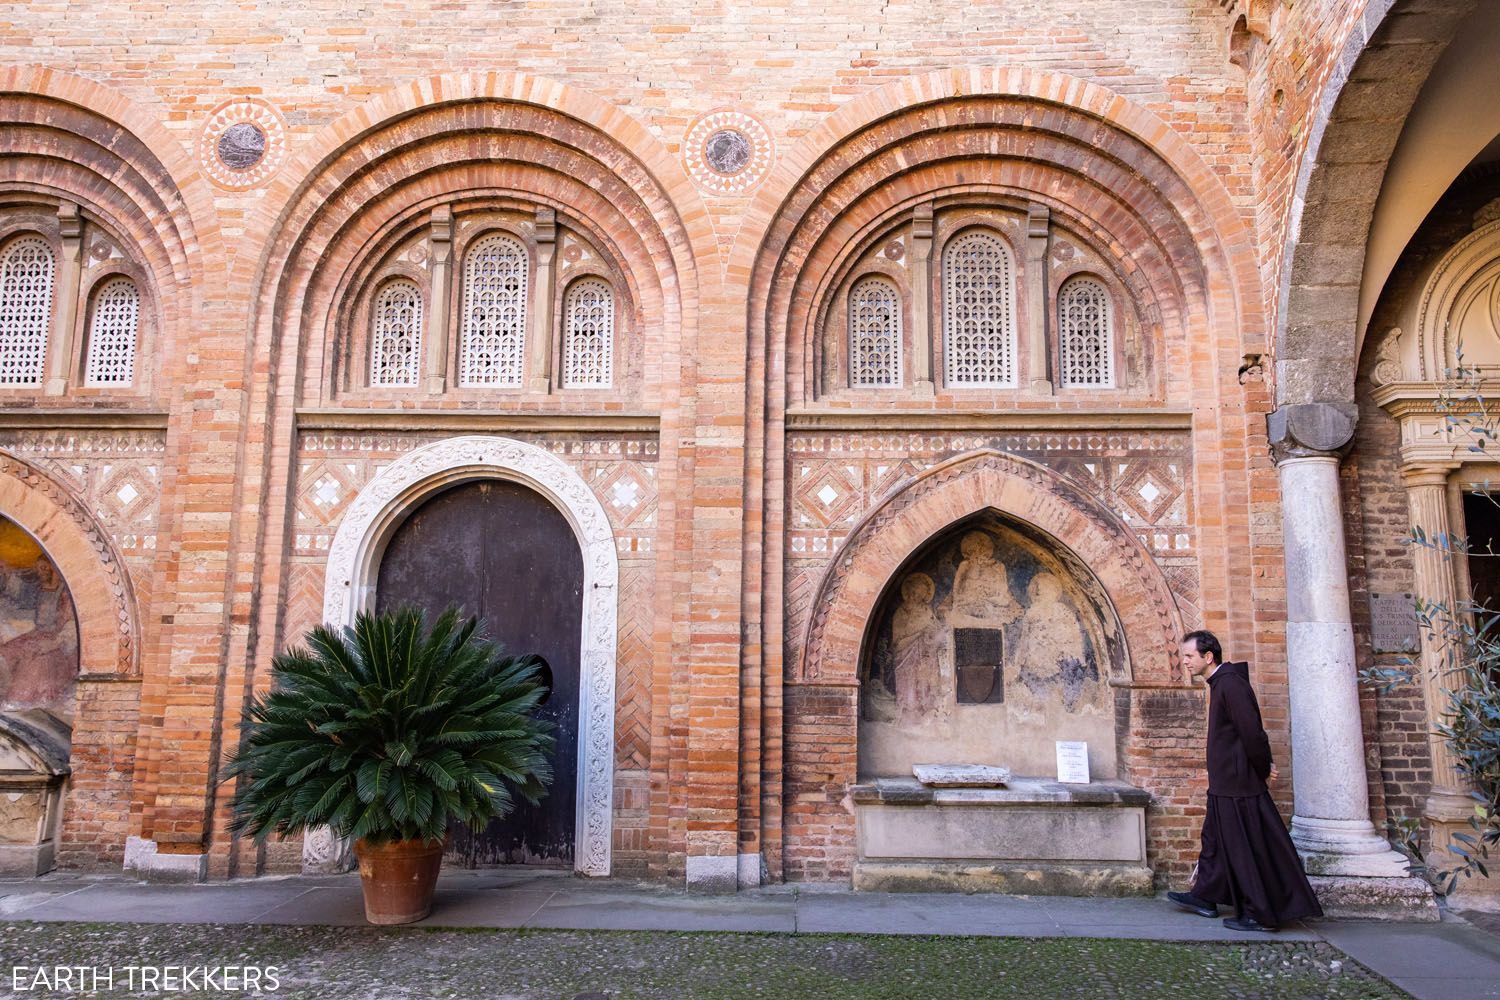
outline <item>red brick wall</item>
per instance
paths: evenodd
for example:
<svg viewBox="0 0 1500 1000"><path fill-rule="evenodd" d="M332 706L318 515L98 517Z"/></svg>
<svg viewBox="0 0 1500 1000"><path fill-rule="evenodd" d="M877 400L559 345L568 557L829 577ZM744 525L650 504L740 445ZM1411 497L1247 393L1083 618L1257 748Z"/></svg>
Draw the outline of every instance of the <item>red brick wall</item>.
<svg viewBox="0 0 1500 1000"><path fill-rule="evenodd" d="M825 10L780 2L691 12L640 3L493 5L453 12L319 0L241 8L58 4L28 7L0 28L0 60L48 67L5 74L0 114L50 127L12 129L21 150L0 189L64 191L131 250L155 303L150 392L115 407L165 428L149 522L155 548L129 548L142 531L123 514L104 527L126 560L139 612L127 625L139 656L139 681L91 692L115 737L99 795L120 801L69 857L113 860L128 833L184 854L209 848L216 876L263 863L225 838L226 800L213 779L246 693L263 684L270 656L316 615L317 559L296 541L302 470L297 411L350 404L409 409L415 432L438 434L432 413L522 416L544 430L635 412L657 423L657 519L628 586L639 613L618 638L641 696L617 740L616 856L623 870L680 876L688 856L762 852L775 876L841 878L850 847L836 774L853 771L852 689L786 684L805 601L791 549L788 413L805 404L802 324L857 226L891 220L932 191L986 210L1047 199L1062 225L1116 267L1153 353L1138 391L1104 401L1050 399L967 401L893 404L912 431L984 438L995 415L1024 410L1035 429L1071 417L1108 428L1112 414L1172 411L1184 429L1187 551L1142 541L1170 584L1181 620L1215 628L1256 665L1262 703L1281 760L1287 747L1279 506L1263 433L1270 387L1243 359L1268 349L1296 152L1358 3L1158 0L1119 5L1063 0L993 4L868 0ZM594 400L554 394L339 399L327 382L344 296L366 253L439 203L486 211L572 213L630 290L635 357L622 390ZM1160 794L1153 813L1152 856L1177 874L1192 854L1197 745L1189 693L1171 685L1121 706L1120 726L1139 779ZM725 190L683 164L688 127L720 107L750 115L765 130L766 179L745 190ZM278 170L255 185L236 185L200 140L214 110L253 97L278 124ZM75 494L100 498L109 457L54 438L48 460L91 471ZM921 168L892 169L864 155L897 148ZM1252 37L1230 62L1230 32L1242 12ZM988 135L1030 158L995 158L975 140ZM34 402L76 408L77 393Z"/></svg>

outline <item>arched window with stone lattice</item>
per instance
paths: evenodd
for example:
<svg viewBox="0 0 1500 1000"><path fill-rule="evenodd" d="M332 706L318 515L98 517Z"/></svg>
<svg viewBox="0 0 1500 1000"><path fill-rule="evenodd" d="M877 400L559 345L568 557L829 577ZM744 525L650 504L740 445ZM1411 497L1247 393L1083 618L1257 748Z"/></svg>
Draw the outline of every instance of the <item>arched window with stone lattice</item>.
<svg viewBox="0 0 1500 1000"><path fill-rule="evenodd" d="M944 250L943 265L945 380L949 386L1013 388L1017 383L1016 322L1014 304L1014 272L1011 251L1000 237L986 230L972 230L953 239Z"/></svg>
<svg viewBox="0 0 1500 1000"><path fill-rule="evenodd" d="M41 386L45 373L45 360L55 274L55 257L50 246L40 236L26 235L12 240L0 250L0 386Z"/></svg>
<svg viewBox="0 0 1500 1000"><path fill-rule="evenodd" d="M1090 276L1077 276L1064 283L1058 294L1058 326L1061 384L1062 388L1111 388L1115 385L1113 313L1111 298L1103 282Z"/></svg>
<svg viewBox="0 0 1500 1000"><path fill-rule="evenodd" d="M416 283L407 279L396 279L385 284L377 294L371 316L370 383L372 387L409 387L418 385L422 344L423 306L421 291Z"/></svg>
<svg viewBox="0 0 1500 1000"><path fill-rule="evenodd" d="M848 299L849 366L851 388L863 388L900 386L901 381L902 305L899 290L890 280L879 277L865 277L852 286Z"/></svg>
<svg viewBox="0 0 1500 1000"><path fill-rule="evenodd" d="M118 276L103 281L93 293L83 382L86 387L127 387L133 383L140 321L140 292L135 282L128 277Z"/></svg>
<svg viewBox="0 0 1500 1000"><path fill-rule="evenodd" d="M468 387L491 386L519 386L523 381L529 262L526 250L520 241L508 235L495 234L480 239L466 254L459 359L459 385Z"/></svg>
<svg viewBox="0 0 1500 1000"><path fill-rule="evenodd" d="M612 287L600 278L584 278L572 283L565 298L563 352L563 388L607 388L612 386L614 340L614 299Z"/></svg>

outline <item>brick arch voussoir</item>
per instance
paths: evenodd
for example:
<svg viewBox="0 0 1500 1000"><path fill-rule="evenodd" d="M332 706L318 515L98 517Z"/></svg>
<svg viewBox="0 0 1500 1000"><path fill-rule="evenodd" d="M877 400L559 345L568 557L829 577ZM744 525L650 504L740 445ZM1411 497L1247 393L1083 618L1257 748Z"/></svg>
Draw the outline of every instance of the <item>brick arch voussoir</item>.
<svg viewBox="0 0 1500 1000"><path fill-rule="evenodd" d="M277 251L272 247L298 228L297 205L310 196L329 193L330 172L341 157L358 156L361 145L378 138L389 126L408 126L419 117L452 106L491 103L543 111L556 123L549 134L562 147L582 131L602 135L641 166L649 186L655 189L654 219L666 234L683 299L694 303L698 294L695 261L713 259L717 252L708 214L682 166L647 128L620 108L586 91L529 74L492 72L442 75L409 81L373 97L324 128L290 159L270 186L263 206L247 228L249 240L267 249L257 258L240 261L231 280L258 289L283 265L287 250Z"/></svg>
<svg viewBox="0 0 1500 1000"><path fill-rule="evenodd" d="M772 237L772 228L796 212L790 209L800 187L820 162L875 124L918 108L965 98L987 96L1017 98L1086 114L1106 127L1127 135L1155 154L1186 188L1176 210L1191 226L1201 254L1224 279L1210 287L1218 322L1235 324L1248 344L1263 341L1265 320L1253 233L1235 206L1221 179L1191 144L1155 114L1108 88L1063 74L1020 67L973 67L945 70L899 80L855 98L830 115L781 156L745 214L746 224L731 253L730 267L763 272L778 259L785 245Z"/></svg>
<svg viewBox="0 0 1500 1000"><path fill-rule="evenodd" d="M564 150L549 158L547 144L534 137L518 137L508 146L502 159L475 136L449 136L414 156L407 170L403 157L390 164L390 174L372 173L353 181L327 200L307 229L308 243L321 248L362 241L411 204L446 197L458 199L473 191L504 190L518 196L530 195L535 203L562 206L565 213L583 217L585 225L602 224L620 251L621 266L632 266L637 273L656 272L655 283L672 286L676 271L662 269L660 261L670 256L669 238L655 226L649 204L617 179L589 166L592 161Z"/></svg>
<svg viewBox="0 0 1500 1000"><path fill-rule="evenodd" d="M1130 210L1117 194L1084 177L1071 189L1061 182L1077 175L1046 164L1031 167L1011 161L975 164L949 160L927 164L913 159L908 168L890 187L899 186L905 194L899 198L881 196L880 189L840 203L832 221L804 247L784 256L773 280L766 307L774 325L786 329L792 345L800 342L803 351L813 332L810 325L842 264L865 247L871 232L886 225L894 214L906 211L919 200L941 200L966 194L981 200L1003 194L1049 204L1058 220L1067 224L1107 259L1114 257L1122 263L1122 281L1127 273L1145 280L1145 289L1126 279L1124 283L1138 293L1138 304L1152 307L1165 323L1190 335L1186 320L1194 302L1201 302L1207 279L1195 266L1196 253L1185 227L1151 226L1148 213ZM1028 194L1027 183L1034 183L1043 194ZM1124 251L1108 252L1110 247L1123 247Z"/></svg>
<svg viewBox="0 0 1500 1000"><path fill-rule="evenodd" d="M1380 184L1349 184L1339 166L1388 165L1409 114L1428 79L1428 73L1476 0L1369 0L1361 14L1353 18L1308 130L1286 219L1273 342L1277 365L1276 404L1353 403L1360 346L1359 302L1365 264L1364 247L1382 188ZM1347 142L1324 146L1328 132L1346 125L1360 129L1364 146L1382 151L1362 163L1348 160ZM1390 44L1402 46L1404 58L1395 62L1380 51L1390 31L1402 34ZM1317 316L1316 330L1297 338L1294 323L1302 316ZM1358 254L1350 254L1347 232L1358 233Z"/></svg>
<svg viewBox="0 0 1500 1000"><path fill-rule="evenodd" d="M1182 622L1164 575L1132 531L1099 501L1061 475L1034 462L1002 452L987 450L955 457L928 470L875 507L851 531L819 583L805 637L799 672L802 682L838 685L855 685L866 628L890 579L923 544L968 517L987 511L997 512L1040 530L1070 550L1095 577L1109 599L1126 640L1133 684L1169 686L1179 682L1174 653Z"/></svg>
<svg viewBox="0 0 1500 1000"><path fill-rule="evenodd" d="M189 261L191 283L202 282L207 262L220 260L225 256L213 190L179 139L163 125L162 118L117 91L83 77L55 68L32 64L0 67L0 101L9 94L55 102L56 112L48 116L45 123L91 143L99 140L75 117L78 109L120 130L138 161L121 166L138 172L147 179L164 208L158 224L175 230L185 258ZM123 147L117 141L109 147L117 156Z"/></svg>
<svg viewBox="0 0 1500 1000"><path fill-rule="evenodd" d="M79 631L80 673L86 675L138 676L140 639L138 612L128 572L110 537L69 489L41 470L19 458L0 451L0 514L15 522L39 542L66 582L75 610Z"/></svg>

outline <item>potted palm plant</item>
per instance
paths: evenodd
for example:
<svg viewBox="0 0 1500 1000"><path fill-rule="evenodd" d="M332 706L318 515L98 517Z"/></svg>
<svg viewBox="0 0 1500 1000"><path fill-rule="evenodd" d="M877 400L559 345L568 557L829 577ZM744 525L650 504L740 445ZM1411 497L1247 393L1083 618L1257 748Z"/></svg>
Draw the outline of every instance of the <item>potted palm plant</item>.
<svg viewBox="0 0 1500 1000"><path fill-rule="evenodd" d="M246 712L240 749L229 757L225 779L239 779L232 829L262 842L271 835L292 836L323 826L355 843L368 921L380 925L420 920L429 913L449 820L457 820L475 829L512 811L515 794L538 802L550 780L551 724L532 715L547 693L539 657L511 657L479 638L477 621L449 608L428 629L421 611L407 608L379 615L361 614L352 628L318 627L307 634L307 648L292 648L274 658L271 691L253 699Z"/></svg>

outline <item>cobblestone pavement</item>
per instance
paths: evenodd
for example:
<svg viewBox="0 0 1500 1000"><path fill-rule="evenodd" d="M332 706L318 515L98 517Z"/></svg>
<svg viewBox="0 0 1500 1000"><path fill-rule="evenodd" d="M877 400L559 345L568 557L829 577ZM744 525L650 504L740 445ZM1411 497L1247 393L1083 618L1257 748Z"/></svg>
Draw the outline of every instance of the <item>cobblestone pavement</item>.
<svg viewBox="0 0 1500 1000"><path fill-rule="evenodd" d="M1004 997L1045 998L1380 998L1406 995L1323 942L1208 944L1069 938L1053 939L579 931L391 929L224 925L58 924L15 922L0 925L0 990L6 996L162 996L166 993L129 989L127 967L259 967L263 986L276 979L276 996L331 1000L471 997L492 1000L628 1000L728 1000L802 998L853 1000L955 1000ZM94 976L113 968L115 983L112 991L15 990L18 965L23 986L35 984L38 967L81 967ZM177 996L225 996L191 980Z"/></svg>

